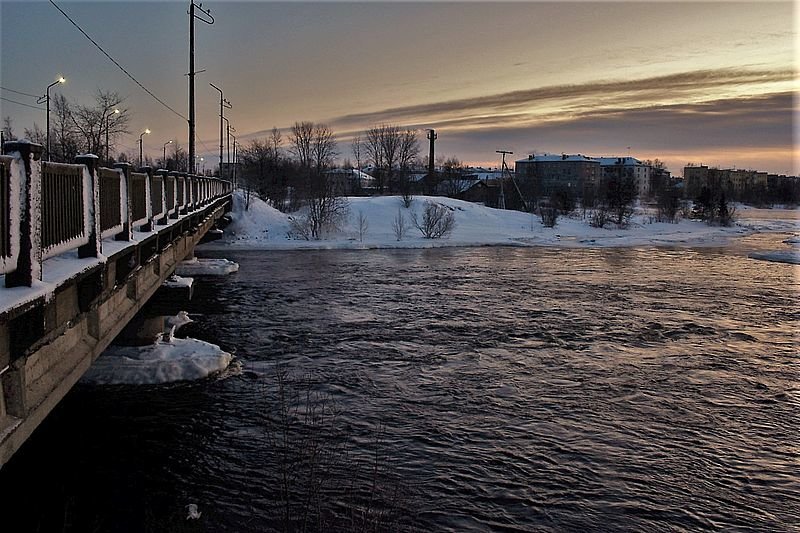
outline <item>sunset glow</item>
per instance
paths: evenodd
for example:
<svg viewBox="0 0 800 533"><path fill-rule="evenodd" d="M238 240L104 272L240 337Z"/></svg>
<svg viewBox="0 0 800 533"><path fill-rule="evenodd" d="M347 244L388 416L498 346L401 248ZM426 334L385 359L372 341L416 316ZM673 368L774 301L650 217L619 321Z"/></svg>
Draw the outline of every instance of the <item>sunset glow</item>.
<svg viewBox="0 0 800 533"><path fill-rule="evenodd" d="M197 30L198 78L198 153L213 155L218 144L217 93L206 89L208 80L219 84L234 107L229 114L242 142L262 136L274 126L285 129L301 119L328 122L340 138L340 157L349 157L349 137L375 124L386 122L422 129L437 128L441 153L474 163L492 163L495 149L504 148L523 154L532 150L600 154L630 152L640 158L661 157L677 173L689 161L750 166L773 172L799 172L792 134L793 95L797 88L794 58L793 4L789 2L697 2L444 3L210 3L218 19L215 25ZM96 88L118 89L134 112L134 131L146 122L166 138L186 139L186 124L159 106L123 75L47 3L2 2L2 86L34 93L56 71L71 77L62 93L73 99L89 98ZM184 6L178 3L65 3L65 7L102 43L131 42L133 46L112 45L108 51L165 101L182 112L186 110L186 29ZM37 111L2 101L2 114L13 119L18 131L44 121ZM145 150L158 151L161 139L146 141ZM147 20L146 24L106 24L110 21ZM44 45L43 29L58 46ZM36 69L30 68L29 58L36 57Z"/></svg>

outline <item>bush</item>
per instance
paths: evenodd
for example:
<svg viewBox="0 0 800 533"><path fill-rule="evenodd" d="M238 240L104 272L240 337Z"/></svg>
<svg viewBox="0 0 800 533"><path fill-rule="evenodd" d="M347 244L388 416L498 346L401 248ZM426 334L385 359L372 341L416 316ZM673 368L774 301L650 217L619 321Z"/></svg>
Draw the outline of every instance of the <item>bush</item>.
<svg viewBox="0 0 800 533"><path fill-rule="evenodd" d="M559 209L555 207L551 206L540 206L539 210L542 223L543 227L551 228L555 227L559 213Z"/></svg>
<svg viewBox="0 0 800 533"><path fill-rule="evenodd" d="M552 205L556 207L561 214L566 216L572 213L576 208L576 198L571 188L562 185L555 189L552 195Z"/></svg>
<svg viewBox="0 0 800 533"><path fill-rule="evenodd" d="M406 232L408 228L406 221L401 209L398 209L397 215L392 222L392 228L397 241L401 241Z"/></svg>
<svg viewBox="0 0 800 533"><path fill-rule="evenodd" d="M608 212L605 207L601 207L593 211L590 220L590 226L597 228L604 228L609 221L609 217Z"/></svg>
<svg viewBox="0 0 800 533"><path fill-rule="evenodd" d="M452 211L443 205L426 201L424 207L422 219L420 222L415 212L411 214L413 223L426 239L435 239L448 236L455 227L455 217Z"/></svg>

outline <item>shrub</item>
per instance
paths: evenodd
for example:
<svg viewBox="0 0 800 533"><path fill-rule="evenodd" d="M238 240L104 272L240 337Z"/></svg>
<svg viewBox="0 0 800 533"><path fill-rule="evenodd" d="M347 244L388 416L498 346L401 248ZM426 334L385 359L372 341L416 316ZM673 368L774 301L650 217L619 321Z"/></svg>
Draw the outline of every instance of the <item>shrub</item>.
<svg viewBox="0 0 800 533"><path fill-rule="evenodd" d="M412 213L412 219L413 223L426 239L435 239L448 236L455 227L455 217L452 211L443 205L426 201L424 207L422 219L421 222L415 213Z"/></svg>
<svg viewBox="0 0 800 533"><path fill-rule="evenodd" d="M555 207L551 206L540 206L539 210L542 223L544 227L551 228L555 227L559 213L559 209Z"/></svg>

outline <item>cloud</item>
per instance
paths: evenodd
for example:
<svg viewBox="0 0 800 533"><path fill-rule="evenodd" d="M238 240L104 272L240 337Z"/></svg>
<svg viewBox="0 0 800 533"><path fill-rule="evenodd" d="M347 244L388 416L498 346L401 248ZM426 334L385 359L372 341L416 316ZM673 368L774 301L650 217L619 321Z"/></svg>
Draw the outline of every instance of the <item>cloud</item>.
<svg viewBox="0 0 800 533"><path fill-rule="evenodd" d="M777 70L762 70L717 69L696 71L632 80L601 81L582 84L550 86L484 96L385 109L363 113L348 114L329 121L336 129L366 128L373 124L385 122L405 124L461 120L467 125L470 119L484 118L483 122L493 115L526 114L531 122L540 115L558 112L563 115L578 113L586 110L610 107L632 107L639 108L659 103L704 100L729 91L764 92L764 87L773 84L793 81L794 73L791 69Z"/></svg>
<svg viewBox="0 0 800 533"><path fill-rule="evenodd" d="M521 157L533 151L581 153L593 155L618 155L627 153L627 146L631 146L633 155L664 158L664 154L681 154L680 165L689 159L723 165L737 164L763 167L766 161L771 161L769 170L782 171L793 168L793 161L797 156L793 141L793 93L786 92L764 96L718 100L694 104L677 104L638 109L612 109L586 113L566 120L543 121L535 124L504 125L476 130L440 132L439 148L444 152L459 154L470 161L491 161L495 148L513 149Z"/></svg>

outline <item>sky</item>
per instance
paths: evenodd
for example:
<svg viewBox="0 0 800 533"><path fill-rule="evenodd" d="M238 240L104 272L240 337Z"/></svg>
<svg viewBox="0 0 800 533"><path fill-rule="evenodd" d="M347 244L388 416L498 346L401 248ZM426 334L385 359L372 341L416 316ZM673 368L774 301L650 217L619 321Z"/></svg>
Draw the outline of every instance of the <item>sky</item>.
<svg viewBox="0 0 800 533"><path fill-rule="evenodd" d="M686 163L800 174L797 142L796 10L791 2L467 2L390 2L208 2L215 24L196 23L196 75L197 151L209 161L217 161L219 138L219 95L208 83L220 86L233 107L225 113L242 144L303 120L327 123L337 135L340 158L350 157L351 136L383 122L419 129L423 154L427 153L424 129L433 128L438 132L437 156L454 156L467 163L497 166L499 149L514 151L513 160L541 152L660 158L678 176ZM45 112L18 104L35 104L35 99L8 90L40 95L61 74L68 82L51 89L77 102L90 103L97 89L119 91L132 114L131 133L119 140L125 151L136 153L139 134L147 127L153 132L144 138L144 150L157 158L170 138L187 146L187 121L157 102L120 71L49 2L0 2L0 117L11 117L17 134L34 123L44 126ZM54 0L73 20L143 85L181 115L188 116L188 2L77 2Z"/></svg>

